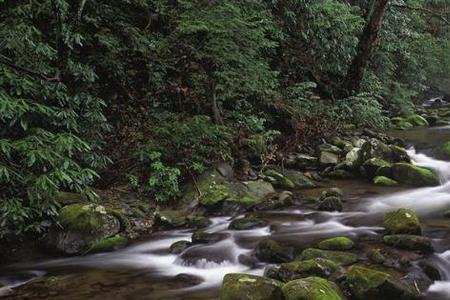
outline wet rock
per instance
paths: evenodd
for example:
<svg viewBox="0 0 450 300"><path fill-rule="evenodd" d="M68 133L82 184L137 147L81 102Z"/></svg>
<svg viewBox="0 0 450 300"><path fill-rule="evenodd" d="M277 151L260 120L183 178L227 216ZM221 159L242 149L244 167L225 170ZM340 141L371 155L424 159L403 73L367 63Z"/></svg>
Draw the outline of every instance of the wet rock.
<svg viewBox="0 0 450 300"><path fill-rule="evenodd" d="M359 169L359 168L363 162L361 158L361 153L360 155L361 148L356 148L358 147L354 148L346 154L346 157L343 163L343 167L346 168L348 168L350 170L355 170Z"/></svg>
<svg viewBox="0 0 450 300"><path fill-rule="evenodd" d="M256 256L260 261L272 263L280 263L292 261L294 257L294 249L291 247L282 246L277 242L273 240L263 240L258 243L255 250Z"/></svg>
<svg viewBox="0 0 450 300"><path fill-rule="evenodd" d="M295 170L287 169L282 170L282 174L292 182L294 183L295 190L296 189L311 188L316 187L316 184L310 179L301 172Z"/></svg>
<svg viewBox="0 0 450 300"><path fill-rule="evenodd" d="M332 238L321 241L318 245L318 248L324 250L348 250L353 248L354 244L354 242L350 239L346 237L334 237L336 238Z"/></svg>
<svg viewBox="0 0 450 300"><path fill-rule="evenodd" d="M361 167L361 173L366 177L371 179L374 178L377 171L380 167L390 167L391 165L390 163L382 159L378 158L371 158L363 163Z"/></svg>
<svg viewBox="0 0 450 300"><path fill-rule="evenodd" d="M303 251L296 259L301 261L306 260L317 258L321 258L333 261L334 262L339 265L343 265L343 266L352 264L358 261L357 255L348 252L336 251L318 249L312 248L308 248Z"/></svg>
<svg viewBox="0 0 450 300"><path fill-rule="evenodd" d="M273 279L258 276L243 274L237 274L234 273L225 275L220 293L220 299L223 300L284 300L283 294L281 290L282 283Z"/></svg>
<svg viewBox="0 0 450 300"><path fill-rule="evenodd" d="M278 278L279 273L280 265L273 264L269 264L264 268L264 273L262 274L266 277L278 280L280 280L279 276Z"/></svg>
<svg viewBox="0 0 450 300"><path fill-rule="evenodd" d="M253 205L253 210L259 211L264 210L271 210L280 209L293 204L293 196L292 192L288 191L284 191L280 193L274 193L269 195L263 200L254 206Z"/></svg>
<svg viewBox="0 0 450 300"><path fill-rule="evenodd" d="M351 151L354 147L352 143L352 142L336 136L331 139L331 144L338 147L345 152L347 152Z"/></svg>
<svg viewBox="0 0 450 300"><path fill-rule="evenodd" d="M392 145L388 146L390 147L392 154L392 158L391 162L403 162L410 163L411 161L411 160L406 150L403 148L396 145Z"/></svg>
<svg viewBox="0 0 450 300"><path fill-rule="evenodd" d="M234 171L233 169L229 164L225 163L219 163L216 167L216 169L222 177L229 179L232 179L234 176Z"/></svg>
<svg viewBox="0 0 450 300"><path fill-rule="evenodd" d="M357 299L402 299L407 300L412 299L416 299L418 295L414 288L395 280L392 276L387 273L356 265L349 268L346 277L346 283L353 295Z"/></svg>
<svg viewBox="0 0 450 300"><path fill-rule="evenodd" d="M221 236L220 234L214 233L208 233L200 230L195 232L192 235L192 243L197 244L201 244L214 243L220 241L222 237Z"/></svg>
<svg viewBox="0 0 450 300"><path fill-rule="evenodd" d="M268 223L264 220L253 217L246 217L244 218L236 219L231 222L229 226L229 229L234 230L248 230L260 227L266 227Z"/></svg>
<svg viewBox="0 0 450 300"><path fill-rule="evenodd" d="M84 253L96 243L104 239L115 235L119 232L121 227L118 219L107 212L104 206L90 204L74 204L63 207L57 220L61 227L57 226L52 227L47 237L48 244L58 250L68 254L80 254Z"/></svg>
<svg viewBox="0 0 450 300"><path fill-rule="evenodd" d="M356 176L355 174L345 170L341 169L335 169L325 174L327 177L339 179L346 179L355 178Z"/></svg>
<svg viewBox="0 0 450 300"><path fill-rule="evenodd" d="M366 255L367 255L367 258L372 262L376 264L383 264L386 260L385 256L382 253L380 249L369 249Z"/></svg>
<svg viewBox="0 0 450 300"><path fill-rule="evenodd" d="M276 187L278 188L291 190L295 188L295 184L288 178L281 173L274 170L268 170L263 173L266 177L265 179L271 183Z"/></svg>
<svg viewBox="0 0 450 300"><path fill-rule="evenodd" d="M325 152L332 153L338 155L342 154L343 151L338 147L330 144L322 144L317 147L317 151L318 153Z"/></svg>
<svg viewBox="0 0 450 300"><path fill-rule="evenodd" d="M212 224L211 219L210 221L207 217L201 216L188 216L187 219L187 223L189 227L194 228L200 229L201 228L205 228Z"/></svg>
<svg viewBox="0 0 450 300"><path fill-rule="evenodd" d="M282 289L284 296L287 300L344 300L345 298L339 288L335 283L319 277L310 277L291 281L284 285Z"/></svg>
<svg viewBox="0 0 450 300"><path fill-rule="evenodd" d="M321 199L320 199L318 204L317 206L317 210L324 211L331 211L329 212L336 211L342 211L343 207L341 199L337 197L332 196Z"/></svg>
<svg viewBox="0 0 450 300"><path fill-rule="evenodd" d="M128 239L122 236L118 235L115 236L106 238L99 241L92 245L90 249L86 253L91 253L106 252L113 251L126 247L128 243Z"/></svg>
<svg viewBox="0 0 450 300"><path fill-rule="evenodd" d="M257 258L253 256L241 254L241 255L238 256L238 260L241 264L252 268L257 266L259 262Z"/></svg>
<svg viewBox="0 0 450 300"><path fill-rule="evenodd" d="M337 155L337 154L325 151L322 151L320 154L319 162L323 165L337 165L339 162L339 155Z"/></svg>
<svg viewBox="0 0 450 300"><path fill-rule="evenodd" d="M417 186L436 186L440 184L438 176L428 169L423 167L421 167L406 163L396 163L392 165L391 172L392 178L398 182L410 185Z"/></svg>
<svg viewBox="0 0 450 300"><path fill-rule="evenodd" d="M306 277L312 276L316 276L320 277L327 278L340 267L333 261L321 258L315 258L308 260L300 261L296 261L288 263L284 263L280 265L276 278L278 278L282 281L286 282Z"/></svg>
<svg viewBox="0 0 450 300"><path fill-rule="evenodd" d="M341 188L334 187L324 191L323 190L321 197L325 198L328 197L335 197L342 198L344 194Z"/></svg>
<svg viewBox="0 0 450 300"><path fill-rule="evenodd" d="M188 212L184 210L161 210L163 211L159 211L155 212L155 222L156 226L157 226L169 229L177 228L182 227L187 225L187 222Z"/></svg>
<svg viewBox="0 0 450 300"><path fill-rule="evenodd" d="M188 241L183 240L173 243L170 247L170 253L175 254L179 254L183 252L192 245L192 243Z"/></svg>
<svg viewBox="0 0 450 300"><path fill-rule="evenodd" d="M398 182L388 177L384 176L376 176L373 180L374 184L380 186L388 186L386 187L396 186L399 184Z"/></svg>
<svg viewBox="0 0 450 300"><path fill-rule="evenodd" d="M425 252L433 252L433 248L432 243L430 238L416 235L400 234L394 235L388 235L383 237L383 241L388 245L392 246L396 248L410 250L415 250Z"/></svg>
<svg viewBox="0 0 450 300"><path fill-rule="evenodd" d="M318 168L318 158L316 157L304 154L296 154L291 157L292 162L293 161L292 165L301 170L317 170Z"/></svg>
<svg viewBox="0 0 450 300"><path fill-rule="evenodd" d="M384 220L384 226L386 230L389 234L421 234L421 228L419 220L415 212L409 209L399 209L385 213Z"/></svg>

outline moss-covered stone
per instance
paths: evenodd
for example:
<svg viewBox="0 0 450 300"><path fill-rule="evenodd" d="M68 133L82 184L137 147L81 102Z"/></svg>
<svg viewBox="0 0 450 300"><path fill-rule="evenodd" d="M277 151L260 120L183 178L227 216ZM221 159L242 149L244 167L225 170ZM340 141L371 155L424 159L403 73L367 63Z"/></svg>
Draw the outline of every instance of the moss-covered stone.
<svg viewBox="0 0 450 300"><path fill-rule="evenodd" d="M181 253L191 246L192 244L191 242L183 240L173 243L170 247L170 252L173 254L179 254Z"/></svg>
<svg viewBox="0 0 450 300"><path fill-rule="evenodd" d="M410 250L415 250L425 252L432 252L433 248L432 243L430 238L416 235L400 234L394 235L388 235L383 237L383 241L388 245L392 246L396 248Z"/></svg>
<svg viewBox="0 0 450 300"><path fill-rule="evenodd" d="M293 248L280 245L279 243L273 240L263 240L258 243L255 252L258 259L265 262L274 263L280 263L292 261L294 257Z"/></svg>
<svg viewBox="0 0 450 300"><path fill-rule="evenodd" d="M99 241L94 244L87 252L90 253L107 252L117 250L124 247L128 245L128 239L122 236L118 235L115 236L106 238Z"/></svg>
<svg viewBox="0 0 450 300"><path fill-rule="evenodd" d="M332 282L322 278L318 277L307 277L309 278L300 279L289 282L283 286L282 290L286 300L344 300L345 298L340 290L336 284Z"/></svg>
<svg viewBox="0 0 450 300"><path fill-rule="evenodd" d="M171 229L172 228L177 228L182 227L187 225L187 218L189 214L188 211L180 209L181 210L162 210L155 212L155 224L162 227Z"/></svg>
<svg viewBox="0 0 450 300"><path fill-rule="evenodd" d="M277 278L285 282L301 278L312 276L316 276L320 277L327 278L340 267L333 261L321 258L315 258L308 260L300 261L296 261L288 263L281 264L278 270Z"/></svg>
<svg viewBox="0 0 450 300"><path fill-rule="evenodd" d="M321 199L320 199L317 205L317 209L321 211L342 211L343 207L341 199L337 197L332 196Z"/></svg>
<svg viewBox="0 0 450 300"><path fill-rule="evenodd" d="M204 231L200 230L198 230L192 234L192 243L201 244L209 243L213 243L217 242L221 240L221 235L216 233L208 233Z"/></svg>
<svg viewBox="0 0 450 300"><path fill-rule="evenodd" d="M255 217L246 217L244 218L236 219L231 222L229 226L229 229L236 230L248 230L260 227L268 226L266 225L268 224L265 220L259 219Z"/></svg>
<svg viewBox="0 0 450 300"><path fill-rule="evenodd" d="M223 300L284 300L283 294L281 290L282 283L273 279L252 275L232 273L225 275L220 293L220 299Z"/></svg>
<svg viewBox="0 0 450 300"><path fill-rule="evenodd" d="M210 219L206 217L202 216L188 216L187 219L188 226L194 228L203 228L208 227L212 223Z"/></svg>
<svg viewBox="0 0 450 300"><path fill-rule="evenodd" d="M104 206L92 204L74 204L63 207L60 213L58 218L58 222L66 229L72 231L83 233L92 233L100 230L104 224L108 223L109 216Z"/></svg>
<svg viewBox="0 0 450 300"><path fill-rule="evenodd" d="M339 265L343 265L343 266L352 264L358 261L357 255L352 253L339 251L325 250L312 248L308 248L303 251L295 260L307 260L317 258L321 258L333 261L334 262Z"/></svg>
<svg viewBox="0 0 450 300"><path fill-rule="evenodd" d="M391 171L392 177L395 180L402 183L415 186L436 186L440 184L440 181L437 175L427 168L421 167L406 163L397 163L392 165Z"/></svg>
<svg viewBox="0 0 450 300"><path fill-rule="evenodd" d="M449 159L450 159L450 140L439 147L438 152L442 158Z"/></svg>
<svg viewBox="0 0 450 300"><path fill-rule="evenodd" d="M429 125L428 121L423 117L417 114L413 114L411 115L406 117L406 121L410 123L415 126L420 127L428 127Z"/></svg>
<svg viewBox="0 0 450 300"><path fill-rule="evenodd" d="M385 186L389 187L396 186L399 184L398 182L388 177L384 176L376 176L373 180L374 184L380 186Z"/></svg>
<svg viewBox="0 0 450 300"><path fill-rule="evenodd" d="M336 238L332 238L321 241L318 245L318 248L324 250L348 250L353 248L354 244L354 242L350 239L346 237L334 237Z"/></svg>
<svg viewBox="0 0 450 300"><path fill-rule="evenodd" d="M291 190L295 188L295 184L288 178L279 172L271 169L266 171L265 170L264 174L269 182L273 184L276 188Z"/></svg>
<svg viewBox="0 0 450 300"><path fill-rule="evenodd" d="M402 208L396 210L385 213L384 220L384 226L386 230L389 234L421 234L421 229L420 222L415 212L409 209Z"/></svg>
<svg viewBox="0 0 450 300"><path fill-rule="evenodd" d="M365 177L369 178L373 178L380 167L390 167L391 165L390 163L382 159L378 158L371 158L364 162L361 167L361 172Z"/></svg>
<svg viewBox="0 0 450 300"><path fill-rule="evenodd" d="M367 250L367 257L372 263L379 264L383 264L386 260L385 256L382 254L380 249L372 249L374 248Z"/></svg>
<svg viewBox="0 0 450 300"><path fill-rule="evenodd" d="M346 283L353 295L357 299L404 299L402 300L416 299L418 293L412 288L392 278L392 276L387 273L356 265L350 267L346 275Z"/></svg>

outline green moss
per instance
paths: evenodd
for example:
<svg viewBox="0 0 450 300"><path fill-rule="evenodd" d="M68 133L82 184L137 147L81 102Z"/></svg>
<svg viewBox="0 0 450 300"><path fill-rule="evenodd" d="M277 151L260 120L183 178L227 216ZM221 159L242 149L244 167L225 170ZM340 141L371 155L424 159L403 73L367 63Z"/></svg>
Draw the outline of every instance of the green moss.
<svg viewBox="0 0 450 300"><path fill-rule="evenodd" d="M67 230L72 231L83 233L91 233L99 231L102 226L107 222L107 211L103 206L91 204L79 204L74 204L63 207L59 215L58 220L61 225Z"/></svg>
<svg viewBox="0 0 450 300"><path fill-rule="evenodd" d="M349 265L354 263L358 261L358 258L356 254L346 252L338 251L325 250L319 249L309 248L304 250L301 255L296 258L296 260L307 260L315 258L322 258L330 260L340 265Z"/></svg>
<svg viewBox="0 0 450 300"><path fill-rule="evenodd" d="M322 241L318 244L318 248L324 250L348 250L354 247L354 242L350 239L346 237L334 237L336 238L327 239Z"/></svg>
<svg viewBox="0 0 450 300"><path fill-rule="evenodd" d="M392 166L391 170L393 179L399 182L415 186L436 186L440 184L440 181L437 175L435 174L429 169L406 163L397 163Z"/></svg>
<svg viewBox="0 0 450 300"><path fill-rule="evenodd" d="M87 252L88 253L106 252L109 251L117 250L124 247L128 244L128 239L122 236L118 235L116 236L115 236L103 239L95 243Z"/></svg>
<svg viewBox="0 0 450 300"><path fill-rule="evenodd" d="M414 114L407 117L406 116L406 121L407 121L415 126L422 127L428 127L429 125L428 121L424 118L421 116L417 114Z"/></svg>
<svg viewBox="0 0 450 300"><path fill-rule="evenodd" d="M432 252L433 250L432 244L430 238L416 235L400 234L395 235L391 235L385 236L383 238L384 243L385 243L396 248L410 250L414 250L426 252Z"/></svg>
<svg viewBox="0 0 450 300"><path fill-rule="evenodd" d="M450 158L450 141L448 142L447 142L441 146L441 151L446 157Z"/></svg>
<svg viewBox="0 0 450 300"><path fill-rule="evenodd" d="M282 189L286 189L290 190L295 188L295 184L288 178L282 174L274 170L268 170L264 172L264 175L269 177L269 181L277 187Z"/></svg>
<svg viewBox="0 0 450 300"><path fill-rule="evenodd" d="M388 177L384 176L376 176L373 181L375 185L382 186L395 186L399 184L398 182Z"/></svg>
<svg viewBox="0 0 450 300"><path fill-rule="evenodd" d="M281 289L282 283L276 280L258 276L243 274L232 274L234 273L225 275L221 289L220 296L220 300L284 300L284 298Z"/></svg>
<svg viewBox="0 0 450 300"><path fill-rule="evenodd" d="M300 279L292 281L283 286L282 290L286 300L343 300L345 299L338 287L334 283L322 278L318 277L307 277L309 278Z"/></svg>
<svg viewBox="0 0 450 300"><path fill-rule="evenodd" d="M391 277L389 274L371 269L360 266L351 266L348 270L346 277L347 282L355 296L360 297L364 297L368 293L374 293L381 286L387 281L391 279Z"/></svg>
<svg viewBox="0 0 450 300"><path fill-rule="evenodd" d="M387 232L391 234L420 234L421 232L420 222L415 212L409 209L403 208L396 210L385 213L384 218L384 226Z"/></svg>
<svg viewBox="0 0 450 300"><path fill-rule="evenodd" d="M118 219L119 223L120 223L121 231L126 231L130 229L131 225L130 221L126 215L125 215L121 209L118 209L106 208L107 213L113 216Z"/></svg>
<svg viewBox="0 0 450 300"><path fill-rule="evenodd" d="M286 282L296 279L312 276L316 276L320 277L327 278L340 267L333 261L321 258L312 259L303 261L297 261L286 263L281 264L278 273L277 277Z"/></svg>

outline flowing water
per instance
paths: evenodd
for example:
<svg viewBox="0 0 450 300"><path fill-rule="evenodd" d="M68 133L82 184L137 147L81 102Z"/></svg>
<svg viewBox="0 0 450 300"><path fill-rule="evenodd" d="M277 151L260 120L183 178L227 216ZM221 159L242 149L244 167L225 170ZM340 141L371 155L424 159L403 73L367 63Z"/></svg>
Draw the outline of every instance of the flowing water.
<svg viewBox="0 0 450 300"><path fill-rule="evenodd" d="M424 235L432 238L436 253L420 259L438 270L439 276L423 294L424 299L450 299L450 232L450 222L442 216L442 212L450 208L450 162L435 159L430 156L429 146L438 144L450 137L450 126L436 129L424 129L407 132L405 138L413 142L418 150L410 149L409 153L416 164L434 169L440 175L442 184L437 187L410 189L376 187L364 181L352 180L334 182L330 184L342 188L345 195L344 211L340 213L316 212L308 204L280 211L259 212L259 216L271 222L269 226L252 230L236 231L227 229L232 218L226 217L212 218L212 224L205 231L212 233L219 233L223 239L214 244L192 246L179 255L170 254L169 247L173 242L191 239L192 230L177 230L155 233L145 241L116 252L79 257L55 259L17 264L0 268L0 286L14 287L21 286L21 299L173 299L217 299L223 276L228 273L241 272L262 275L265 265L252 258L253 250L258 241L269 238L304 248L312 246L319 240L335 236L348 236L355 239L360 250L380 245L377 239L382 231L382 218L385 211L395 208L405 207L413 209L418 213L424 226ZM36 284L42 276L49 279ZM310 193L321 193L320 189Z"/></svg>

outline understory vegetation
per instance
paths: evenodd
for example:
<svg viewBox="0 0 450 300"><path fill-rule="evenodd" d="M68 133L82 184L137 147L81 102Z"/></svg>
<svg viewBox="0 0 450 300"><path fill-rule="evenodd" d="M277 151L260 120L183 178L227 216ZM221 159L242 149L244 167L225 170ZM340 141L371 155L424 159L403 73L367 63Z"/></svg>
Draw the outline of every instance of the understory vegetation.
<svg viewBox="0 0 450 300"><path fill-rule="evenodd" d="M0 237L45 230L47 219L56 216L61 206L55 195L60 191L83 193L94 202L97 197L94 189L126 184L135 191L152 195L157 202L176 201L183 180L194 178L216 162L262 165L275 160L279 153L353 127L387 129L390 116L413 114L415 102L432 91L448 92L450 64L449 3L445 0L391 0L381 9L374 0L113 0L109 1L87 0L74 1L62 0L2 0L0 7ZM370 23L378 13L384 15L375 33L376 39L370 40ZM355 83L352 71L363 71L363 78ZM366 37L371 42L363 46Z"/></svg>

